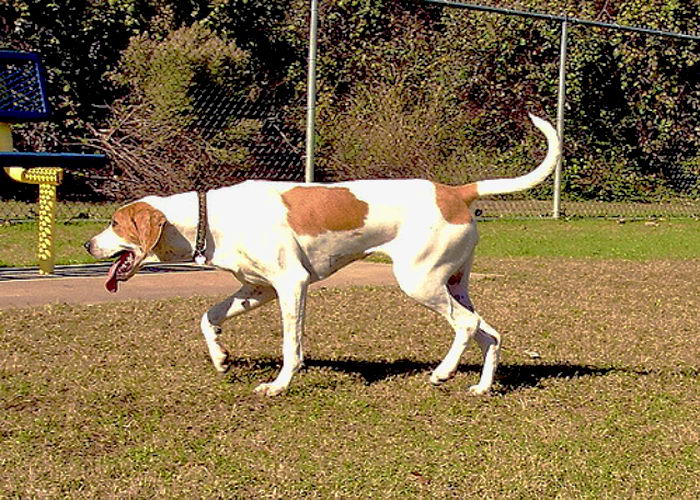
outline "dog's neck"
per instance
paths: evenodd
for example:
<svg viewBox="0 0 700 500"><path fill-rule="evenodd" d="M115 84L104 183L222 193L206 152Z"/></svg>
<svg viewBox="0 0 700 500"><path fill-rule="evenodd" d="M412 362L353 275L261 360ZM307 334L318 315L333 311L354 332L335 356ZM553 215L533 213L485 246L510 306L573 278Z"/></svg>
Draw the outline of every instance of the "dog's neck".
<svg viewBox="0 0 700 500"><path fill-rule="evenodd" d="M197 193L193 191L165 197L153 196L146 197L142 200L165 214L167 222L163 229L163 233L158 243L154 249L154 253L162 261L191 261L196 244L198 220L198 202Z"/></svg>

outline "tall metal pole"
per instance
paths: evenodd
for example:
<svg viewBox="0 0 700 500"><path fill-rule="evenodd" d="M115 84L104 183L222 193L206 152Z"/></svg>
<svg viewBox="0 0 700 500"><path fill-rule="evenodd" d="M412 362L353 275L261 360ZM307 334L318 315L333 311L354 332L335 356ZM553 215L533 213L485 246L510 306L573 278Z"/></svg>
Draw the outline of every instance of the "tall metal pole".
<svg viewBox="0 0 700 500"><path fill-rule="evenodd" d="M305 181L309 183L314 181L315 130L316 100L316 65L317 43L318 7L318 0L311 0L308 59L307 90L307 117L306 140L305 177Z"/></svg>
<svg viewBox="0 0 700 500"><path fill-rule="evenodd" d="M561 211L560 207L561 199L561 173L564 137L563 133L566 96L566 67L568 34L568 21L564 19L561 25L560 59L559 72L557 112L557 131L560 141L561 152L555 168L554 177L553 218L559 218Z"/></svg>

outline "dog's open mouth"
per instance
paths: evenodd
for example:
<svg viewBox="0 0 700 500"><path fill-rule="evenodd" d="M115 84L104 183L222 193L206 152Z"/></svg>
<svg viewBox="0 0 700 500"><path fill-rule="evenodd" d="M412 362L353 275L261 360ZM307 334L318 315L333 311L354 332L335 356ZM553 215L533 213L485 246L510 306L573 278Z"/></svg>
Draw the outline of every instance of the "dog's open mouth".
<svg viewBox="0 0 700 500"><path fill-rule="evenodd" d="M115 255L116 259L110 268L105 286L108 291L115 294L118 290L118 281L126 281L130 276L135 264L136 256L134 252L129 250L123 250Z"/></svg>

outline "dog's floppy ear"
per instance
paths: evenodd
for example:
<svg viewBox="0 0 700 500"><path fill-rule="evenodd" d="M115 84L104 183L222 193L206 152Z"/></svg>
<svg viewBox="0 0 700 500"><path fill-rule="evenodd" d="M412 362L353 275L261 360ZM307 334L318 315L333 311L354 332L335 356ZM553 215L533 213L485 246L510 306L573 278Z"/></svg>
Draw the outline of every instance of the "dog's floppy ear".
<svg viewBox="0 0 700 500"><path fill-rule="evenodd" d="M144 202L137 202L126 206L119 210L119 213L115 215L114 221L118 223L114 229L118 233L125 233L120 235L140 246L144 254L150 253L156 245L162 233L163 228L167 220L164 214L149 204Z"/></svg>
<svg viewBox="0 0 700 500"><path fill-rule="evenodd" d="M160 238L164 226L166 222L166 218L164 214L147 203L141 203L139 208L135 213L133 217L137 232L138 242L141 247L146 254L150 253L157 243Z"/></svg>

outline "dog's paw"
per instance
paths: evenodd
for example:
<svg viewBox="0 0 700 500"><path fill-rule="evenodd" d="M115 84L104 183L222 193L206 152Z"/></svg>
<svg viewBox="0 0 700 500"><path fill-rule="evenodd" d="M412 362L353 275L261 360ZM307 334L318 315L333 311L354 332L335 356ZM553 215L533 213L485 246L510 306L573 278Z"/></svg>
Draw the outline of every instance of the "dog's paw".
<svg viewBox="0 0 700 500"><path fill-rule="evenodd" d="M223 374L227 372L231 366L231 361L228 352L223 350L219 353L211 355L212 362L215 368L218 373Z"/></svg>
<svg viewBox="0 0 700 500"><path fill-rule="evenodd" d="M477 385L473 385L469 387L468 391L470 395L476 396L480 396L488 394L490 390L490 387L484 387Z"/></svg>
<svg viewBox="0 0 700 500"><path fill-rule="evenodd" d="M227 373L231 367L231 363L229 361L227 357L223 362L219 363L215 363L214 366L217 372L222 375Z"/></svg>
<svg viewBox="0 0 700 500"><path fill-rule="evenodd" d="M446 374L436 373L438 372L433 372L430 377L430 383L433 385L438 386L443 384L449 380L454 376L454 372Z"/></svg>
<svg viewBox="0 0 700 500"><path fill-rule="evenodd" d="M257 386L254 391L257 394L263 396L275 396L280 394L285 391L287 387L274 384L275 383L264 383Z"/></svg>

